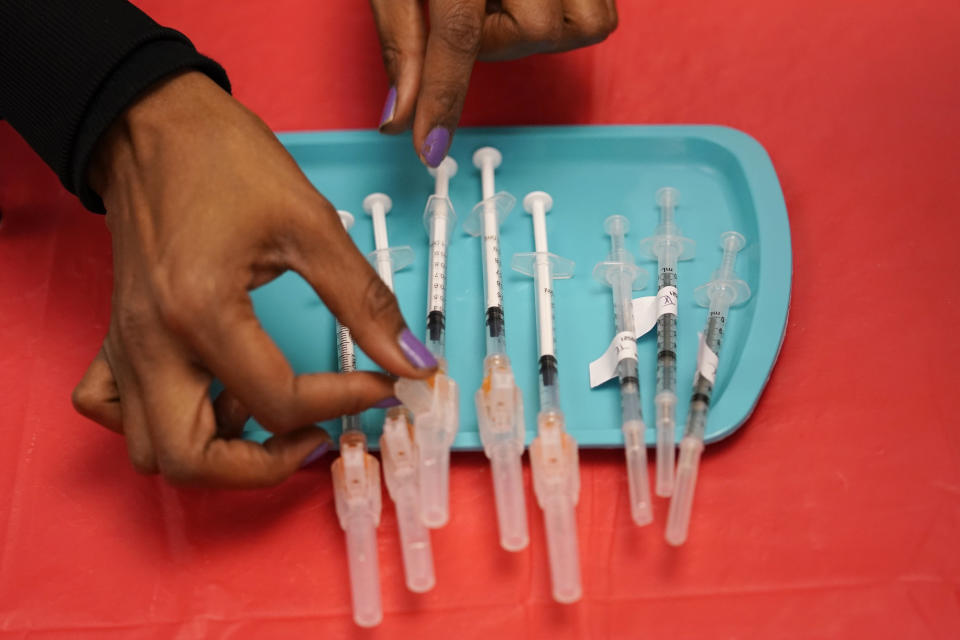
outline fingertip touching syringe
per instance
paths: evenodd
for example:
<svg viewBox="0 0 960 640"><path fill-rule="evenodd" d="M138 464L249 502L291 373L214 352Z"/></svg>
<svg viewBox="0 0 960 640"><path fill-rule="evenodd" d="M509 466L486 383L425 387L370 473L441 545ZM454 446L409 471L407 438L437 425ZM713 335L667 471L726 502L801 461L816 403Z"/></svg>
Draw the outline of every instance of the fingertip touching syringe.
<svg viewBox="0 0 960 640"><path fill-rule="evenodd" d="M381 493L379 464L376 458L368 453L366 437L362 430L359 415L347 415L342 417L342 433L340 437L340 455L331 466L336 511L339 522L345 533L354 622L361 627L375 627L382 619L382 613L376 531L381 515ZM344 374L356 370L354 345L349 329L337 322L338 359L339 370ZM341 221L347 230L353 225L353 216L347 212L339 211Z"/></svg>
<svg viewBox="0 0 960 640"><path fill-rule="evenodd" d="M421 519L419 481L417 466L417 454L412 433L413 425L408 411L403 405L387 409L380 442L387 488L396 508L406 586L413 592L425 592L435 585L435 577L430 536ZM391 199L381 192L367 195L363 203L364 209L372 218L376 248L368 257L389 289L393 292L393 272L412 263L412 250L409 246L389 247L386 217L392 207Z"/></svg>
<svg viewBox="0 0 960 640"><path fill-rule="evenodd" d="M471 235L482 237L482 257L485 305L486 356L483 363L483 380L474 397L480 434L486 456L490 459L501 547L509 551L517 551L526 547L529 541L521 459L523 454L525 437L522 395L516 383L506 349L499 234L499 226L515 204L515 198L506 192L495 192L494 172L502 160L501 152L491 147L482 147L473 154L473 163L481 172L483 198L463 224L464 230Z"/></svg>
<svg viewBox="0 0 960 640"><path fill-rule="evenodd" d="M556 351L553 280L569 278L573 276L574 262L548 252L546 214L553 206L552 198L546 192L536 191L528 194L523 200L524 209L532 216L535 252L515 254L512 263L513 269L534 278L536 315L538 335L538 355L540 411L537 418L538 432L530 447L531 463L535 494L544 516L553 596L560 603L571 603L580 599L582 593L576 513L580 484L577 442L565 431L565 418L561 409L558 381L558 362Z"/></svg>
<svg viewBox="0 0 960 640"><path fill-rule="evenodd" d="M680 545L686 541L690 520L700 458L704 445L704 439L711 396L716 378L718 360L728 313L730 307L747 301L751 294L748 284L738 277L734 269L737 255L746 243L744 236L734 231L727 231L721 235L721 246L724 252L720 267L715 271L711 281L697 288L694 292L696 303L709 308L705 331L701 338L693 389L683 438L680 443L674 491L669 508L665 537L669 544Z"/></svg>
<svg viewBox="0 0 960 640"><path fill-rule="evenodd" d="M653 235L643 240L640 245L640 251L643 256L658 261L658 296L673 297L672 311L659 315L657 322L657 382L654 400L656 411L656 475L655 490L658 496L669 497L673 490L675 457L677 341L678 278L677 261L693 258L696 244L690 239L683 237L679 228L674 221L674 214L679 195L674 187L664 187L657 191L656 197L660 210L660 221Z"/></svg>
<svg viewBox="0 0 960 640"><path fill-rule="evenodd" d="M638 357L632 299L632 290L644 288L647 278L647 271L635 264L633 256L625 247L625 237L629 229L629 220L621 215L612 215L605 220L604 229L610 237L611 249L606 260L599 263L594 268L593 275L596 280L612 288L616 329L616 371L620 386L621 404L621 420L628 477L628 492L632 518L639 527L652 523L653 517L648 477L645 430L640 401Z"/></svg>
<svg viewBox="0 0 960 640"><path fill-rule="evenodd" d="M428 169L435 178L435 192L429 197L424 213L424 222L429 235L429 252L426 333L426 345L439 364L438 371L428 380L399 379L395 385L395 394L413 413L419 480L421 516L425 525L432 528L444 526L449 521L449 471L450 449L459 427L459 391L456 382L449 376L445 354L445 304L447 249L456 220L454 209L448 195L450 179L457 173L457 163L447 156L436 169Z"/></svg>

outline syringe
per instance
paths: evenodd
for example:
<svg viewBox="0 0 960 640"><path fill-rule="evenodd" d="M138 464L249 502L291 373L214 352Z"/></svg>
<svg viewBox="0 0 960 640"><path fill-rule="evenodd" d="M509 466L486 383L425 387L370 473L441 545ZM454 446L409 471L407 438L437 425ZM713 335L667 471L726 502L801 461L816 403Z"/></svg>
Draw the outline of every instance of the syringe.
<svg viewBox="0 0 960 640"><path fill-rule="evenodd" d="M629 220L621 215L612 215L605 220L604 229L611 238L611 250L606 261L597 263L592 274L596 280L611 287L613 295L618 347L617 373L620 385L622 415L621 420L628 476L629 498L632 518L639 527L649 524L653 519L648 476L645 437L645 429L640 401L638 365L635 326L632 304L632 290L644 287L648 276L646 271L635 264L633 256L625 247L625 236L629 229Z"/></svg>
<svg viewBox="0 0 960 640"><path fill-rule="evenodd" d="M700 457L702 451L709 407L727 315L730 306L744 302L750 298L750 289L746 282L738 278L734 268L737 254L745 245L745 237L735 231L727 231L721 235L721 242L724 252L720 268L715 271L711 281L697 288L694 293L697 303L710 309L697 360L697 370L683 439L681 440L675 490L670 503L665 536L668 543L675 545L682 545L687 537Z"/></svg>
<svg viewBox="0 0 960 640"><path fill-rule="evenodd" d="M657 442L655 490L658 496L669 497L673 491L675 456L675 418L677 399L676 388L677 338L677 315L672 311L659 316L657 322L658 355L657 360L657 392L655 397ZM696 244L690 239L683 237L679 228L673 221L674 210L677 204L678 192L673 187L665 187L658 190L656 197L661 210L660 221L654 235L643 240L640 245L641 254L646 258L658 260L658 296L667 296L677 300L677 261L693 258Z"/></svg>
<svg viewBox="0 0 960 640"><path fill-rule="evenodd" d="M362 430L359 415L347 415L342 418L342 433L340 437L340 455L331 466L336 510L340 524L345 532L354 622L361 627L373 627L380 623L382 615L376 531L381 515L381 494L379 462L367 452L367 439ZM354 344L349 329L338 322L337 329L339 371L343 373L356 371ZM340 219L347 230L353 225L354 218L349 212L339 211Z"/></svg>
<svg viewBox="0 0 960 640"><path fill-rule="evenodd" d="M459 426L459 394L457 384L447 373L445 354L445 291L447 246L456 221L454 210L448 196L449 180L457 173L457 163L447 156L438 167L429 171L435 178L435 192L427 201L424 217L430 240L430 254L428 280L427 325L426 345L439 363L439 371L428 380L399 379L395 385L395 394L414 414L414 440L417 448L421 517L426 526L433 528L444 526L449 519L449 468L450 448Z"/></svg>
<svg viewBox="0 0 960 640"><path fill-rule="evenodd" d="M516 383L506 351L499 239L499 226L515 204L515 198L506 192L494 193L494 171L502 161L501 153L493 147L482 147L473 154L473 163L481 172L483 200L477 204L462 226L471 235L482 236L482 255L485 296L486 352L483 381L475 396L479 430L485 453L491 464L501 546L508 551L517 551L526 547L529 540L521 460L524 447L524 425L522 395Z"/></svg>
<svg viewBox="0 0 960 640"><path fill-rule="evenodd" d="M554 323L554 303L553 280L573 277L573 261L549 253L545 217L554 202L546 192L536 191L526 195L523 202L525 210L532 215L536 252L515 254L512 263L513 269L534 278L538 338L540 411L537 418L538 434L531 444L530 453L535 493L544 515L553 594L558 603L576 602L582 594L575 506L578 501L580 484L577 442L564 430L565 418L560 406Z"/></svg>
<svg viewBox="0 0 960 640"><path fill-rule="evenodd" d="M396 508L406 583L411 592L425 592L435 585L432 551L429 533L421 519L419 485L417 471L417 458L412 435L412 424L407 410L401 405L387 410L380 443L387 488ZM364 210L372 217L376 249L367 256L375 266L387 287L393 292L393 272L412 263L412 250L409 246L389 247L385 217L392 207L391 199L383 193L372 193L363 200Z"/></svg>

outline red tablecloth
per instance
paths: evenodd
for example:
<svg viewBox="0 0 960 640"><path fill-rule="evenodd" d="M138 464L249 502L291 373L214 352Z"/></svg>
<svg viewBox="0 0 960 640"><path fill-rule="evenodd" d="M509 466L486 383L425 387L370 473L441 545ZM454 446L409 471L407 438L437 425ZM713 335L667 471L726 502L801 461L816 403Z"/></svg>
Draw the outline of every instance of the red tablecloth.
<svg viewBox="0 0 960 640"><path fill-rule="evenodd" d="M530 549L512 556L497 548L488 468L482 455L457 455L452 469L452 522L433 536L438 580L433 592L417 597L404 590L393 507L386 505L380 535L385 622L374 632L360 632L351 623L342 533L335 520L327 462L273 490L241 493L174 489L131 470L121 439L73 414L68 398L107 327L111 278L108 236L102 218L85 212L6 124L0 124L0 508L0 631L13 638L385 637L718 638L960 638L960 428L952 406L960 361L958 273L960 125L960 3L944 1L643 2L620 0L621 27L606 43L581 52L477 68L462 124L720 123L746 130L768 148L782 181L792 225L795 275L789 327L779 363L753 417L737 435L706 453L689 544L676 551L662 541L666 503L657 501L655 525L638 530L630 521L620 452L583 452L579 519L585 596L577 606L558 606L550 600L542 521L532 499ZM181 29L229 70L237 95L277 130L375 127L388 88L367 3L312 0L143 0L140 4L161 22Z"/></svg>

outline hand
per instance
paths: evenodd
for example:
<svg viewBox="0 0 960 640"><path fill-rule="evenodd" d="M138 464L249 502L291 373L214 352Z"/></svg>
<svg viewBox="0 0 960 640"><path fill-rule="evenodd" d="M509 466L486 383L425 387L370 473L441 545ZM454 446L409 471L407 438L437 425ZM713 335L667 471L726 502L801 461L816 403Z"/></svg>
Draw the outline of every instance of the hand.
<svg viewBox="0 0 960 640"><path fill-rule="evenodd" d="M616 0L429 0L430 32L427 36L420 0L371 0L386 69L391 85L383 112L380 128L384 133L400 133L412 125L414 146L425 165L436 167L445 156L459 120L475 60L507 60L538 53L561 52L603 41L617 26Z"/></svg>
<svg viewBox="0 0 960 640"><path fill-rule="evenodd" d="M267 126L201 73L189 72L161 82L125 112L103 138L89 167L89 183L104 199L114 256L114 286L110 326L103 346L73 394L78 412L125 436L129 455L137 471L161 474L174 483L236 487L273 485L293 473L311 454L329 443L329 437L314 422L359 411L393 395L391 378L371 372L296 374L255 318L248 291L291 269L300 274L347 327L367 354L390 373L417 378L427 376L436 363L407 329L394 297L347 236L334 208L315 190ZM263 445L236 438L250 414L275 435ZM208 394L213 375L227 390L212 404Z"/></svg>

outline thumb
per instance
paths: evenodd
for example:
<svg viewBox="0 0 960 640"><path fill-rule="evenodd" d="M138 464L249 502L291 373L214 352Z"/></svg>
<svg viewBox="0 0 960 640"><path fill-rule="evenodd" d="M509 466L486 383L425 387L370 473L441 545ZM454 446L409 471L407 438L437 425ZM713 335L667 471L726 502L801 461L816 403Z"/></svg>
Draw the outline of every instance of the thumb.
<svg viewBox="0 0 960 640"><path fill-rule="evenodd" d="M474 63L479 52L485 15L485 0L430 0L430 33L427 41L413 130L413 142L422 161L429 167L437 167L446 155L449 148L453 132L458 124Z"/></svg>
<svg viewBox="0 0 960 640"><path fill-rule="evenodd" d="M370 0L380 41L385 69L390 83L379 126L381 132L392 134L399 133L409 128L412 121L418 94L425 47L425 26L419 0Z"/></svg>

